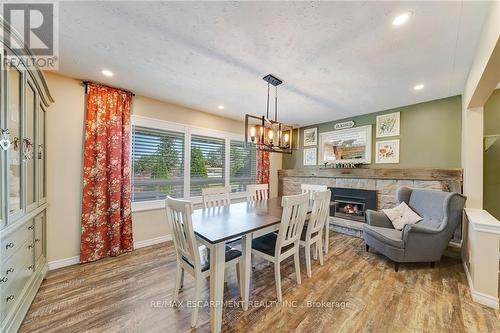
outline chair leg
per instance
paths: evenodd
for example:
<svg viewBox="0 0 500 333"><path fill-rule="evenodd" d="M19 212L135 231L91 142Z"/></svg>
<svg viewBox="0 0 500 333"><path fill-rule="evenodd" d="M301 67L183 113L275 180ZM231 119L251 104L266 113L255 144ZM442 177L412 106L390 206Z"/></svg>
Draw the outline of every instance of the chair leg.
<svg viewBox="0 0 500 333"><path fill-rule="evenodd" d="M274 265L275 275L275 279L277 295L278 302L282 302L282 295L281 284L280 269L280 265L279 261L275 261Z"/></svg>
<svg viewBox="0 0 500 333"><path fill-rule="evenodd" d="M236 267L236 274L239 288L240 292L240 296L243 297L243 290L242 286L243 286L242 282L241 277L242 276L240 270L242 266L239 262L238 262L235 267Z"/></svg>
<svg viewBox="0 0 500 333"><path fill-rule="evenodd" d="M182 267L181 269L181 273L180 284L180 288L181 290L183 289L184 279L185 271Z"/></svg>
<svg viewBox="0 0 500 333"><path fill-rule="evenodd" d="M295 269L296 274L297 278L297 284L301 284L300 266L299 253L299 247L297 243L297 249L294 255Z"/></svg>
<svg viewBox="0 0 500 333"><path fill-rule="evenodd" d="M433 268L435 267L435 262L430 262L430 267Z"/></svg>
<svg viewBox="0 0 500 333"><path fill-rule="evenodd" d="M318 254L319 252L319 258L320 264L322 267L324 263L323 252L321 250L323 247L323 243L322 245L323 241L321 237L318 241L319 243L318 250L319 248Z"/></svg>
<svg viewBox="0 0 500 333"><path fill-rule="evenodd" d="M398 273L399 267L399 263L396 262L394 268L396 273L397 271Z"/></svg>
<svg viewBox="0 0 500 333"><path fill-rule="evenodd" d="M306 269L307 275L310 279L312 275L311 268L311 257L310 250L311 244L307 243L305 245L305 251Z"/></svg>
<svg viewBox="0 0 500 333"><path fill-rule="evenodd" d="M178 303L179 297L179 291L181 287L182 283L181 281L182 281L183 270L181 267L179 263L177 263L176 270L176 275L175 279L174 292L173 299L174 303Z"/></svg>
<svg viewBox="0 0 500 333"><path fill-rule="evenodd" d="M324 242L324 252L327 253L328 253L329 249L329 222L327 218L325 229Z"/></svg>
<svg viewBox="0 0 500 333"><path fill-rule="evenodd" d="M202 281L198 273L195 273L195 292L194 299L196 303L193 309L191 323L191 327L194 327L193 328L197 326L198 312L198 306L201 300L200 299L202 285Z"/></svg>
<svg viewBox="0 0 500 333"><path fill-rule="evenodd" d="M254 262L255 258L254 254L251 254L251 265L252 269L255 269L255 264Z"/></svg>
<svg viewBox="0 0 500 333"><path fill-rule="evenodd" d="M319 259L318 258L318 252L319 248L318 247L318 243L316 242L312 245L314 245L313 258L315 260Z"/></svg>

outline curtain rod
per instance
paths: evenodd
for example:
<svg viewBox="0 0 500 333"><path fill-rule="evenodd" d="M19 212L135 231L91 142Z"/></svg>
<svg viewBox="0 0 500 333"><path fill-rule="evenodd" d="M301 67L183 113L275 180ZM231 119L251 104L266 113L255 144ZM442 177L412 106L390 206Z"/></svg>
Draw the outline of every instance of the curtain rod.
<svg viewBox="0 0 500 333"><path fill-rule="evenodd" d="M81 80L81 83L84 85L85 89L85 94L87 94L87 85L90 83L92 83L100 85L109 87L115 89L121 90L131 94L133 96L135 96L135 92L134 94L132 91L121 88L115 87L105 84L98 82L86 80Z"/></svg>

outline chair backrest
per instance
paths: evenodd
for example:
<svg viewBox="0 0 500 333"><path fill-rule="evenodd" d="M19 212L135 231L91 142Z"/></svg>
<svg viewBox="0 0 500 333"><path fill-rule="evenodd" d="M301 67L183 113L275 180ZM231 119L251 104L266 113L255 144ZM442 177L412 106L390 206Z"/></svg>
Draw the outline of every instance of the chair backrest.
<svg viewBox="0 0 500 333"><path fill-rule="evenodd" d="M225 206L230 204L230 196L229 198L230 191L230 187L211 187L207 188L203 188L202 191L203 206L206 208L213 207Z"/></svg>
<svg viewBox="0 0 500 333"><path fill-rule="evenodd" d="M307 227L306 239L310 237L314 234L322 231L325 225L329 215L330 202L331 198L331 190L325 190L327 191L315 192L313 195L313 205L312 210Z"/></svg>
<svg viewBox="0 0 500 333"><path fill-rule="evenodd" d="M175 199L167 196L166 201L166 210L167 218L173 237L173 239L178 260L180 260L184 257L195 265L195 267L201 267L199 253L193 228L191 216L192 214L192 203L188 201Z"/></svg>
<svg viewBox="0 0 500 333"><path fill-rule="evenodd" d="M261 200L265 200L269 198L269 184L253 184L251 185L247 185L246 190L247 188L247 201L252 202Z"/></svg>
<svg viewBox="0 0 500 333"><path fill-rule="evenodd" d="M446 192L438 190L422 189L413 189L406 187L400 187L397 192L397 197L399 204L403 201L423 219L419 224L435 229L440 229L444 228L443 222L445 222L453 228L459 224L466 198L460 194L453 192Z"/></svg>
<svg viewBox="0 0 500 333"><path fill-rule="evenodd" d="M301 192L304 193L308 193L309 195L309 199L313 200L313 194L316 192L325 191L327 190L327 186L325 185L321 185L305 184L301 184Z"/></svg>
<svg viewBox="0 0 500 333"><path fill-rule="evenodd" d="M281 252L281 248L293 243L298 242L304 225L309 204L309 194L306 193L297 195L285 196L282 199L282 203L283 211L278 233L278 239L276 245L276 255L278 256Z"/></svg>

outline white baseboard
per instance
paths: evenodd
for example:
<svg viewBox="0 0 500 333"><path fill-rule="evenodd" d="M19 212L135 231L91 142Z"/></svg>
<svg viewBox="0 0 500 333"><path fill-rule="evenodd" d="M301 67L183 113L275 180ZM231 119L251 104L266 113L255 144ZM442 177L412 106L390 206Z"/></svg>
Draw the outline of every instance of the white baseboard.
<svg viewBox="0 0 500 333"><path fill-rule="evenodd" d="M67 258L48 262L49 270L52 270L68 266L74 265L79 263L79 256L76 256ZM138 249L149 246L172 240L171 235L162 236L146 240L134 242L134 249Z"/></svg>
<svg viewBox="0 0 500 333"><path fill-rule="evenodd" d="M78 264L79 262L80 257L78 256L73 256L75 257L71 257L48 262L49 270L52 270L68 266Z"/></svg>
<svg viewBox="0 0 500 333"><path fill-rule="evenodd" d="M472 291L472 300L476 302L487 306L492 308L499 309L500 304L499 303L499 299L495 297L476 291Z"/></svg>
<svg viewBox="0 0 500 333"><path fill-rule="evenodd" d="M146 240L134 242L134 249L137 249L161 243L172 240L172 236L170 235L164 235L166 236L162 236Z"/></svg>
<svg viewBox="0 0 500 333"><path fill-rule="evenodd" d="M474 302L476 302L492 308L499 309L500 305L499 298L488 295L475 290L474 288L472 279L469 272L467 264L463 262L464 269L466 274L469 287L471 291L471 296Z"/></svg>

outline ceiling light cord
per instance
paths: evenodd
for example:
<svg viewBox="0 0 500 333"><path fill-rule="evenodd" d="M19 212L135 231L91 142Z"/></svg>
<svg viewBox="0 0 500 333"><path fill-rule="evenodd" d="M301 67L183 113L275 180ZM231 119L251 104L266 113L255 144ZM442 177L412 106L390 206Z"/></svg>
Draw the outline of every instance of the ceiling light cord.
<svg viewBox="0 0 500 333"><path fill-rule="evenodd" d="M277 121L277 117L278 111L277 107L278 99L277 90L277 86L275 86L275 121Z"/></svg>
<svg viewBox="0 0 500 333"><path fill-rule="evenodd" d="M267 88L267 96L266 113L266 118L269 119L269 114L270 98L270 85L268 81Z"/></svg>

